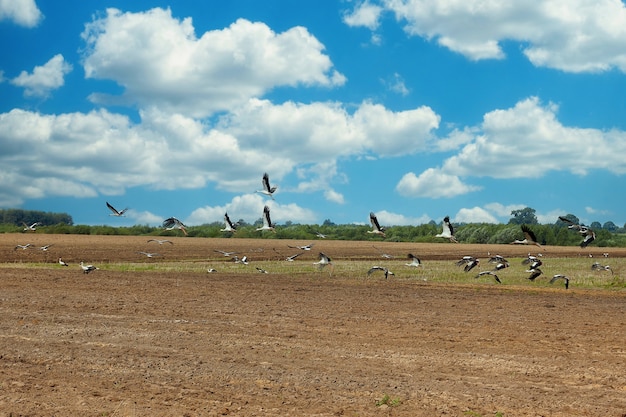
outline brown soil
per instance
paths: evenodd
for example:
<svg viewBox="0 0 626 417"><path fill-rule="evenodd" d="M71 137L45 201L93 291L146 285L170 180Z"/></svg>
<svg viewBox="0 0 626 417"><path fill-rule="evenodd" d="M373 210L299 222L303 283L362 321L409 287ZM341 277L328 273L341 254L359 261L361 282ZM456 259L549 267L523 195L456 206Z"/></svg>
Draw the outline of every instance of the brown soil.
<svg viewBox="0 0 626 417"><path fill-rule="evenodd" d="M524 256L532 247L397 243L369 242L316 241L316 247L294 262L290 273L253 274L254 263L234 270L215 250L235 250L266 266L282 258L272 249L291 254L286 245L310 243L273 240L171 238L175 245L148 244L145 237L128 237L7 234L0 238L0 416L442 416L626 416L626 291L553 287L442 283L414 279L353 276L315 271L312 264L319 249L334 257L336 263L350 259L381 259L378 249L397 254L411 252L425 259L454 259L467 254L501 253L506 256ZM601 258L604 248L549 248L545 252L564 257L587 256L588 251ZM122 263L163 263L157 270L124 270ZM83 274L77 264L82 260L102 268L90 274ZM610 249L612 262L622 264L626 249ZM136 251L161 252L161 258L142 258ZM33 243L34 248L13 250L15 244ZM64 268L55 262L60 255L70 266ZM207 266L216 266L218 273L207 274ZM36 248L53 243L47 253Z"/></svg>

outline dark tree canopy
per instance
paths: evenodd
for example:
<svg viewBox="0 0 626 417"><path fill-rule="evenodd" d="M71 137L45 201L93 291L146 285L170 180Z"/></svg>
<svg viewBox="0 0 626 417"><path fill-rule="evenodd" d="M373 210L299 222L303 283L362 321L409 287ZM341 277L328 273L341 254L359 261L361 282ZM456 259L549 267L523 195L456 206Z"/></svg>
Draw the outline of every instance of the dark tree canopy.
<svg viewBox="0 0 626 417"><path fill-rule="evenodd" d="M511 211L512 218L509 220L509 224L538 224L538 220L535 214L536 210L529 207L525 208Z"/></svg>

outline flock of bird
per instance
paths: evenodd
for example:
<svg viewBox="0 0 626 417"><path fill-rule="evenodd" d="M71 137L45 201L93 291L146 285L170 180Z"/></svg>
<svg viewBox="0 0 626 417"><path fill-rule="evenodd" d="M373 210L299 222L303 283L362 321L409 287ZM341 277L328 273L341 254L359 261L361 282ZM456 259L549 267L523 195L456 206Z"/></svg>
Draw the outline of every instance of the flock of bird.
<svg viewBox="0 0 626 417"><path fill-rule="evenodd" d="M574 222L566 217L559 216L559 220L567 224L568 229L578 232L583 239L579 247L584 248L595 240L595 233L591 228ZM488 275L493 277L497 283L503 283L497 272L509 267L510 263L503 257L499 255L489 257L488 263L493 264L493 268L477 272L476 278ZM533 281L543 273L540 268L542 264L541 255L533 256L529 253L522 263L527 266L528 280ZM520 225L524 239L516 239L510 244L533 245L542 248L533 231L526 225ZM445 216L442 223L442 230L434 237L445 239L453 243L459 243L454 235L454 228L450 221L449 216ZM164 230L179 230L187 237L187 227L183 222L173 216L162 221ZM265 204L262 215L262 226L258 227L256 231L268 231L275 232L276 224L271 221L270 210L269 206ZM465 256L455 264L461 267L468 273L480 265L480 259L470 256ZM371 229L366 233L385 237L385 227L381 226L375 214L370 211L369 218ZM270 183L268 174L264 173L262 180L263 189L255 191L269 197L274 201L274 194L278 187ZM323 252L319 252L315 264L320 270L329 267L331 276L334 267L332 259ZM292 262L306 251L311 251L314 243L302 246L287 246L293 249L299 249L301 252L285 257L274 248L286 261ZM224 227L221 232L236 233L239 223L231 221L229 214L224 213ZM241 258L234 252L215 250L226 257L231 257L235 263L249 265L249 260L246 255ZM374 264L367 272L368 276L379 271L383 272L386 279L395 274L386 267ZM404 265L409 267L422 267L422 262L418 257L410 253L406 256L409 261ZM106 206L111 212L111 216L124 217L128 209L119 210L106 201ZM562 274L556 274L548 281L552 284L559 280L564 280L565 288L569 288L570 277ZM613 272L610 266L595 262L590 269L597 271L609 271ZM83 273L87 274L99 269L93 265L86 265L81 260L80 265ZM147 241L162 245L166 244L173 245L172 240L152 238ZM36 222L29 225L23 222L25 232L33 232L40 223ZM159 257L159 253L140 251L136 252L148 258ZM32 244L28 243L23 245L17 244L13 250L32 248ZM316 236L321 239L326 238L324 234L315 231ZM59 256L58 263L63 266L69 266ZM47 245L38 248L46 252L51 245ZM394 257L383 252L382 257L388 259ZM269 273L264 269L257 267L258 272ZM209 268L208 272L218 272L213 268Z"/></svg>

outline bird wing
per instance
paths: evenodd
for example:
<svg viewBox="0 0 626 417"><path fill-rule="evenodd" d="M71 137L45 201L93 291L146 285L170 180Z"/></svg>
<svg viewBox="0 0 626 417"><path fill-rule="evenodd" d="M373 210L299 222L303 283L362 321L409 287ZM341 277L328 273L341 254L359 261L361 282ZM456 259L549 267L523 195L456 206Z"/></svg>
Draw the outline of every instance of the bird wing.
<svg viewBox="0 0 626 417"><path fill-rule="evenodd" d="M118 210L113 207L109 202L106 202L107 207L115 214L117 215L121 214Z"/></svg>
<svg viewBox="0 0 626 417"><path fill-rule="evenodd" d="M264 173L262 180L262 184L265 191L270 192L271 192L270 184L269 179L269 175L266 173Z"/></svg>
<svg viewBox="0 0 626 417"><path fill-rule="evenodd" d="M270 215L270 209L268 205L264 206L263 217L263 221L265 226L269 228L270 227L272 226Z"/></svg>
<svg viewBox="0 0 626 417"><path fill-rule="evenodd" d="M367 273L368 276L372 274L375 271L379 270L383 271L386 269L380 266L374 266L370 268Z"/></svg>
<svg viewBox="0 0 626 417"><path fill-rule="evenodd" d="M372 211L370 214L370 222L373 228L380 231L382 230L376 216Z"/></svg>
<svg viewBox="0 0 626 417"><path fill-rule="evenodd" d="M527 240L534 242L537 242L536 236L532 230L527 226L526 225L522 225L521 228Z"/></svg>

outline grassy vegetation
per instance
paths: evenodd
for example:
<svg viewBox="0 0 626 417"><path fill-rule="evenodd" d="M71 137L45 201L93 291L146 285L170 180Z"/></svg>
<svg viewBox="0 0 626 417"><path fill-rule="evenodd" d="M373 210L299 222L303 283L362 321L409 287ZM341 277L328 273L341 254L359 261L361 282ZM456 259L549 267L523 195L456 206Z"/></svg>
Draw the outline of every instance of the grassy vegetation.
<svg viewBox="0 0 626 417"><path fill-rule="evenodd" d="M331 278L338 279L351 279L361 281L385 281L384 274L378 272L367 277L367 270L376 263L388 267L395 275L389 277L389 281L424 282L506 287L511 286L534 288L547 287L564 290L564 281L548 284L554 274L566 274L570 279L570 288L622 290L626 288L626 282L621 273L621 259L613 259L613 274L609 271L591 271L593 260L585 257L575 258L546 258L541 268L544 273L533 281L528 280L527 266L522 264L523 258L510 258L510 267L497 272L502 284L498 284L492 276L487 275L476 278L478 272L493 268L493 264L484 263L469 272L465 272L452 261L426 261L421 268L412 268L405 266L405 260L392 259L374 262L370 260L349 260L335 259ZM158 260L139 262L103 262L96 265L100 270L91 274L97 274L105 271L126 272L151 272L208 274L208 268L215 268L219 274L260 274L256 267L266 270L270 274L279 274L296 276L309 275L313 277L327 278L331 276L329 267L320 272L310 259L292 262L278 261L252 261L249 265L238 264L227 258L221 258L170 261ZM51 260L47 262L23 262L1 263L0 268L46 269L63 267ZM79 267L76 263L67 269L82 273Z"/></svg>

